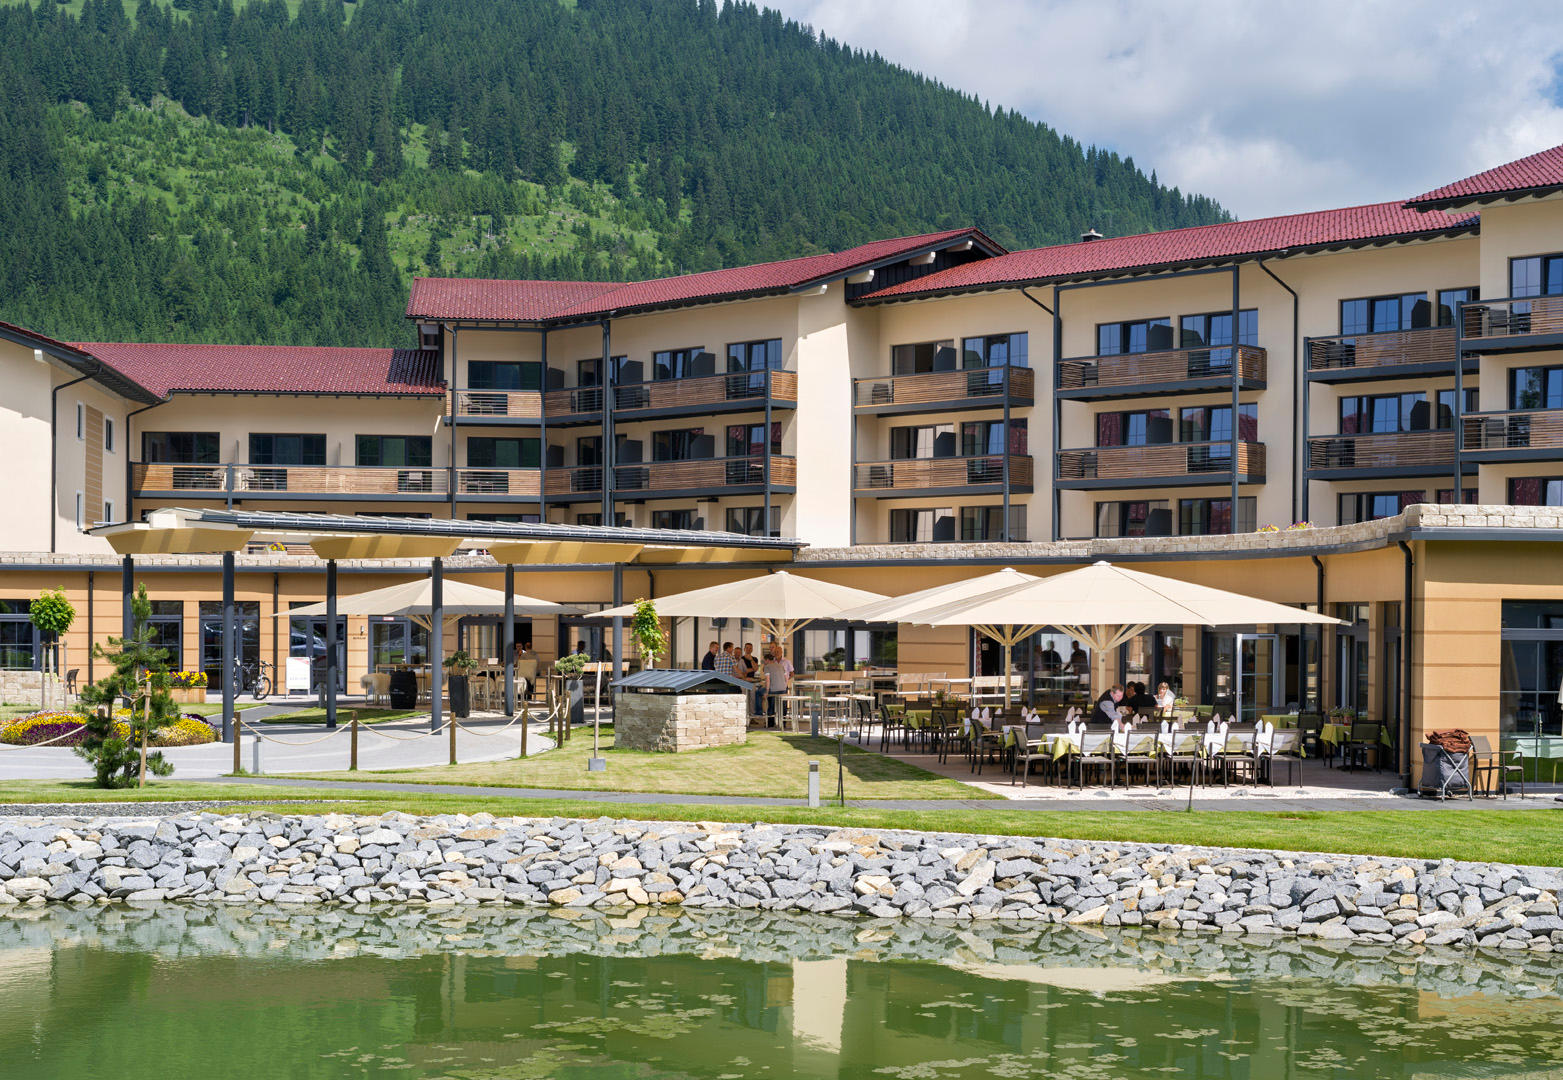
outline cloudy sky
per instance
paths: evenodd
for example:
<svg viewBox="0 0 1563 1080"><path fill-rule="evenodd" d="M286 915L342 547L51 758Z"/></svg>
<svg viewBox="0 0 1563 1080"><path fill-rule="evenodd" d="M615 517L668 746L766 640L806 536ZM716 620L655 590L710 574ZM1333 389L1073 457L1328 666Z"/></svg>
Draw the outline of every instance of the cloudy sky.
<svg viewBox="0 0 1563 1080"><path fill-rule="evenodd" d="M1366 0L984 0L762 0L835 38L1055 127L1085 142L1114 148L1169 183L1213 196L1238 216L1247 218L1407 197L1510 159L1562 143L1563 4L1532 2L1485 5Z"/></svg>

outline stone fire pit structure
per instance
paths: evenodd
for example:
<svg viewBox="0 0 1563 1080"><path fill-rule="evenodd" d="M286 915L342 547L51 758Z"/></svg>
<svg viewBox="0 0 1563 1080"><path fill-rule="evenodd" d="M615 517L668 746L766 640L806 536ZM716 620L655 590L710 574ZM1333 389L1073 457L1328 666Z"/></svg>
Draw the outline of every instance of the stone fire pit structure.
<svg viewBox="0 0 1563 1080"><path fill-rule="evenodd" d="M657 752L678 752L737 744L746 742L749 685L731 676L705 670L651 669L628 676L613 683L615 740L616 748Z"/></svg>

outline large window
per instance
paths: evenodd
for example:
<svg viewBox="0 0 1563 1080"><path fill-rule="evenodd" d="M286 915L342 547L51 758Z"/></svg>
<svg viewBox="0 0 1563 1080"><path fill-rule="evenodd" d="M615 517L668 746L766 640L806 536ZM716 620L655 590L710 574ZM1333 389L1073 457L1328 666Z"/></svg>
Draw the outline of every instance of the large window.
<svg viewBox="0 0 1563 1080"><path fill-rule="evenodd" d="M1115 446L1135 446L1167 444L1173 442L1173 429L1169 409L1153 409L1133 412L1110 412L1098 414L1096 418L1096 445L1100 447Z"/></svg>
<svg viewBox="0 0 1563 1080"><path fill-rule="evenodd" d="M37 668L41 652L40 637L30 618L30 601L26 599L0 600L0 669L11 670L28 670Z"/></svg>
<svg viewBox="0 0 1563 1080"><path fill-rule="evenodd" d="M1100 537L1135 537L1172 535L1171 508L1167 500L1131 500L1127 501L1097 502L1095 510L1095 536Z"/></svg>
<svg viewBox="0 0 1563 1080"><path fill-rule="evenodd" d="M664 430L652 434L653 461L676 461L709 459L715 457L715 446L714 437L706 434L703 428Z"/></svg>
<svg viewBox="0 0 1563 1080"><path fill-rule="evenodd" d="M653 380L662 380L710 376L715 374L715 356L699 346L658 351L653 354Z"/></svg>
<svg viewBox="0 0 1563 1080"><path fill-rule="evenodd" d="M1425 489L1398 491L1343 494L1338 496L1338 524L1344 525L1396 516L1408 506L1426 502Z"/></svg>
<svg viewBox="0 0 1563 1080"><path fill-rule="evenodd" d="M1510 260L1511 297L1523 297L1563 294L1563 255L1550 255L1515 258Z"/></svg>
<svg viewBox="0 0 1563 1080"><path fill-rule="evenodd" d="M697 530L704 528L704 522L693 509L663 509L651 511L651 526L656 529Z"/></svg>
<svg viewBox="0 0 1563 1080"><path fill-rule="evenodd" d="M1004 534L1004 507L1000 505L962 507L960 511L960 537L963 542L982 542L1007 540L1014 541L1025 541L1025 507L1017 505L1010 506L1008 538Z"/></svg>
<svg viewBox="0 0 1563 1080"><path fill-rule="evenodd" d="M470 361L467 365L468 389L498 391L541 390L541 364L536 362L496 361Z"/></svg>
<svg viewBox="0 0 1563 1080"><path fill-rule="evenodd" d="M1167 350L1173 348L1173 332L1169 316L1141 320L1098 324L1097 329L1098 351L1099 355L1113 355Z"/></svg>
<svg viewBox="0 0 1563 1080"><path fill-rule="evenodd" d="M1455 498L1454 488L1438 488L1435 493L1435 503L1447 505L1456 503L1473 504L1478 503L1477 488L1462 488L1459 499ZM1510 503L1514 502L1511 496Z"/></svg>
<svg viewBox="0 0 1563 1080"><path fill-rule="evenodd" d="M1196 373L1215 375L1230 371L1232 336L1232 312L1227 312L1182 316L1180 320L1180 347L1193 350L1208 349L1205 359L1208 367ZM1245 309L1238 312L1237 345L1257 346L1258 342L1257 309Z"/></svg>
<svg viewBox="0 0 1563 1080"><path fill-rule="evenodd" d="M1231 520L1231 498L1179 499L1179 535L1211 535L1253 531L1256 527L1256 499L1252 497L1240 497L1237 527L1233 530Z"/></svg>
<svg viewBox="0 0 1563 1080"><path fill-rule="evenodd" d="M900 375L957 370L957 360L953 339L892 346L892 375Z"/></svg>
<svg viewBox="0 0 1563 1080"><path fill-rule="evenodd" d="M1027 421L1023 419L1011 419L1009 435L1006 440L1004 421L1000 420L968 421L961 424L961 455L968 456L1000 455L1006 452L1006 443L1009 454L1027 454Z"/></svg>
<svg viewBox="0 0 1563 1080"><path fill-rule="evenodd" d="M956 537L954 512L952 508L899 508L890 510L890 543L932 543L953 541Z"/></svg>
<svg viewBox="0 0 1563 1080"><path fill-rule="evenodd" d="M432 467L432 436L378 435L357 435L356 440L356 463L361 466Z"/></svg>
<svg viewBox="0 0 1563 1080"><path fill-rule="evenodd" d="M1342 300L1340 308L1341 335L1347 335L1424 328L1431 325L1431 307L1424 291L1406 294Z"/></svg>
<svg viewBox="0 0 1563 1080"><path fill-rule="evenodd" d="M1455 416L1478 411L1479 390L1473 387L1463 387L1464 408L1456 411L1456 391L1452 389L1438 390L1437 395L1438 406L1437 423L1438 429L1449 429L1453 427Z"/></svg>
<svg viewBox="0 0 1563 1080"><path fill-rule="evenodd" d="M1232 435L1232 410L1230 405L1189 407L1180 410L1179 419L1180 442L1207 443L1219 444L1210 447L1211 456L1229 455ZM1257 405L1253 403L1239 404L1238 440L1245 442L1257 441Z"/></svg>
<svg viewBox="0 0 1563 1080"><path fill-rule="evenodd" d="M1502 603L1499 713L1501 735L1563 735L1563 726L1560 722L1559 689L1563 684L1563 603L1556 601L1514 601Z"/></svg>
<svg viewBox="0 0 1563 1080"><path fill-rule="evenodd" d="M825 668L853 668L860 663L892 668L897 667L897 632L895 628L869 627L839 623L815 622L802 632L803 646L797 667L800 672Z"/></svg>
<svg viewBox="0 0 1563 1080"><path fill-rule="evenodd" d="M752 507L730 507L725 510L725 531L752 536L780 536L779 521L779 508L775 506L770 507L770 525L766 527L765 507L761 506Z"/></svg>
<svg viewBox="0 0 1563 1080"><path fill-rule="evenodd" d="M762 457L766 451L765 428L764 423L743 425L729 425L727 431L726 454L730 457ZM780 422L773 422L771 426L770 453L780 455L782 438Z"/></svg>
<svg viewBox="0 0 1563 1080"><path fill-rule="evenodd" d="M1534 366L1514 368L1509 373L1509 408L1514 409L1552 409L1563 408L1563 366Z"/></svg>
<svg viewBox="0 0 1563 1080"><path fill-rule="evenodd" d="M603 465L602 440L600 435L578 437L576 441L576 464L580 467L591 467Z"/></svg>
<svg viewBox="0 0 1563 1080"><path fill-rule="evenodd" d="M370 624L370 664L374 671L406 665L421 665L429 663L428 646L428 630L408 619L387 616L373 618Z"/></svg>
<svg viewBox="0 0 1563 1080"><path fill-rule="evenodd" d="M1508 502L1512 505L1539 506L1563 506L1563 478L1553 477L1513 477L1508 480ZM1476 502L1474 498L1466 501Z"/></svg>
<svg viewBox="0 0 1563 1080"><path fill-rule="evenodd" d="M505 513L475 512L467 514L466 520L487 523L515 523L536 524L541 522L541 516L536 513Z"/></svg>
<svg viewBox="0 0 1563 1080"><path fill-rule="evenodd" d="M322 434L285 434L253 433L249 437L249 462L256 465L299 466L326 466L326 436Z"/></svg>
<svg viewBox="0 0 1563 1080"><path fill-rule="evenodd" d="M498 469L523 468L537 468L540 464L540 439L533 437L522 438L508 437L470 436L467 440L467 463L469 467Z"/></svg>
<svg viewBox="0 0 1563 1080"><path fill-rule="evenodd" d="M1438 305L1437 310L1437 326L1452 326L1456 324L1460 304L1479 300L1479 291L1475 286L1452 289L1440 290L1437 294Z"/></svg>
<svg viewBox="0 0 1563 1080"><path fill-rule="evenodd" d="M180 670L183 666L182 635L183 601L151 600L151 616L148 625L152 635L151 640L152 647L164 649L167 654L165 662L173 670Z"/></svg>
<svg viewBox="0 0 1563 1080"><path fill-rule="evenodd" d="M143 432L142 461L149 463L195 464L215 464L220 462L220 438L217 432Z"/></svg>
<svg viewBox="0 0 1563 1080"><path fill-rule="evenodd" d="M769 370L780 370L783 364L781 339L775 338L766 340L729 344L727 348L727 371L732 372L761 372Z"/></svg>
<svg viewBox="0 0 1563 1080"><path fill-rule="evenodd" d="M1028 336L1025 332L964 338L962 342L962 368L999 367L1006 366L1029 367Z"/></svg>
<svg viewBox="0 0 1563 1080"><path fill-rule="evenodd" d="M1339 434L1377 434L1428 430L1431 420L1425 392L1412 392L1344 397L1339 400Z"/></svg>
<svg viewBox="0 0 1563 1080"><path fill-rule="evenodd" d="M915 427L902 427L892 428L890 433L891 459L898 460L955 457L957 452L955 429L953 423Z"/></svg>
<svg viewBox="0 0 1563 1080"><path fill-rule="evenodd" d="M207 674L209 686L220 687L222 678L222 605L220 601L201 601L198 608L201 627L201 669ZM235 616L237 653L234 658L246 666L255 663L259 657L259 634L260 606L258 601L237 601L235 605Z"/></svg>

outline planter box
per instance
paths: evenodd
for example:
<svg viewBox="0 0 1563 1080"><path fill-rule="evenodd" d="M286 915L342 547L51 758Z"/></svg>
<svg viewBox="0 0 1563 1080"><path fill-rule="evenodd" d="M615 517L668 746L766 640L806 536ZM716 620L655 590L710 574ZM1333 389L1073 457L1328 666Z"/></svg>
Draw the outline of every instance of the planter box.
<svg viewBox="0 0 1563 1080"><path fill-rule="evenodd" d="M206 699L206 687L192 687L190 688L172 688L169 692L174 704L204 704Z"/></svg>

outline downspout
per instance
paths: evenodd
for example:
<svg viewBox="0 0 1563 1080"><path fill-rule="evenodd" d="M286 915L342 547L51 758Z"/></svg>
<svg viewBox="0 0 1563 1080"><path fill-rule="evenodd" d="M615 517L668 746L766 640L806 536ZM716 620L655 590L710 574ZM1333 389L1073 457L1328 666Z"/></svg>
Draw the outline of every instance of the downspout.
<svg viewBox="0 0 1563 1080"><path fill-rule="evenodd" d="M172 393L161 401L127 413L125 428L125 499L127 512L125 521L132 521L136 519L134 511L134 497L132 483L131 447L134 446L131 419L147 411L168 403L172 400ZM229 496L231 501L231 483Z"/></svg>
<svg viewBox="0 0 1563 1080"><path fill-rule="evenodd" d="M1051 363L1052 383L1048 390L1052 405L1051 459L1047 462L1051 500L1051 539L1056 543L1061 537L1061 495L1057 483L1057 455L1060 449L1061 430L1061 401L1056 392L1057 365L1061 359L1063 338L1061 319L1057 313L1060 309L1060 291L1056 284L1053 289L1053 346Z"/></svg>
<svg viewBox="0 0 1563 1080"><path fill-rule="evenodd" d="M1234 265L1231 272L1232 293L1231 298L1231 369L1230 476L1229 533L1236 534L1240 529L1240 475L1239 464L1240 432L1240 391L1241 383L1238 342L1240 317L1240 266ZM1239 647L1236 657L1239 670L1241 658ZM1240 669L1237 689L1240 695ZM1256 528L1258 528L1256 495Z"/></svg>
<svg viewBox="0 0 1563 1080"><path fill-rule="evenodd" d="M1299 512L1299 488L1308 482L1302 478L1300 466L1301 455L1306 453L1307 442L1302 407L1306 384L1306 375L1302 368L1298 337L1299 333L1299 297L1296 291L1276 275L1260 260L1257 264L1262 271L1292 296L1292 337L1293 405L1292 504L1294 521L1304 520L1307 515L1305 496L1303 500L1303 508ZM1280 255L1284 257L1286 253L1282 251Z"/></svg>
<svg viewBox="0 0 1563 1080"><path fill-rule="evenodd" d="M1402 700L1399 740L1402 787L1409 790L1412 785L1411 731L1413 654L1412 653L1412 638L1415 563L1411 547L1404 539L1397 542L1404 555L1404 591L1401 626Z"/></svg>
<svg viewBox="0 0 1563 1080"><path fill-rule="evenodd" d="M50 553L57 552L57 524L59 513L57 501L58 495L57 463L58 455L57 422L57 403L59 391L69 387L91 379L93 375L86 375L54 387L51 396L51 417L50 421L51 449L50 522Z"/></svg>

